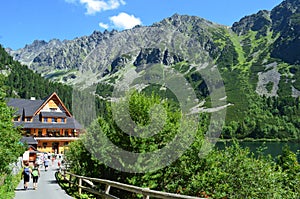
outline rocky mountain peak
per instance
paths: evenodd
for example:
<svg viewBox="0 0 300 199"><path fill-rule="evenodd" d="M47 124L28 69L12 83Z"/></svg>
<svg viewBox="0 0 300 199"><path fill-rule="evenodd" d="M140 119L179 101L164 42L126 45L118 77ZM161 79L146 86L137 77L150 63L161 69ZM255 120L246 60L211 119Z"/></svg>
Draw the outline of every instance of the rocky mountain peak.
<svg viewBox="0 0 300 199"><path fill-rule="evenodd" d="M42 40L34 40L32 44L26 44L24 48L29 50L30 51L31 51L42 48L43 47L48 44L46 41Z"/></svg>
<svg viewBox="0 0 300 199"><path fill-rule="evenodd" d="M276 35L280 35L274 43L273 51L271 53L272 56L278 58L282 59L282 60L292 64L300 64L300 0L286 0L274 8L271 12L271 17L273 24L272 29Z"/></svg>
<svg viewBox="0 0 300 199"><path fill-rule="evenodd" d="M235 22L232 26L232 30L237 34L239 35L243 35L250 31L257 31L261 34L266 35L266 33L267 29L271 26L272 22L270 18L270 12L266 10L262 10L257 13L252 15L251 15L243 17L239 22Z"/></svg>
<svg viewBox="0 0 300 199"><path fill-rule="evenodd" d="M284 1L273 9L272 8L271 14L271 18L274 23L273 28L274 31L276 32L280 32L283 30L289 29L289 27L295 26L299 26L300 13L300 9L299 4L300 6L300 0L287 0L285 1Z"/></svg>
<svg viewBox="0 0 300 199"><path fill-rule="evenodd" d="M186 31L192 29L190 28L196 29L202 27L200 28L205 29L212 26L216 26L218 25L214 23L205 19L201 18L197 16L184 15L180 15L176 13L170 17L166 18L161 21L157 23L155 23L151 26L165 27L170 26L177 28L178 28L178 30Z"/></svg>

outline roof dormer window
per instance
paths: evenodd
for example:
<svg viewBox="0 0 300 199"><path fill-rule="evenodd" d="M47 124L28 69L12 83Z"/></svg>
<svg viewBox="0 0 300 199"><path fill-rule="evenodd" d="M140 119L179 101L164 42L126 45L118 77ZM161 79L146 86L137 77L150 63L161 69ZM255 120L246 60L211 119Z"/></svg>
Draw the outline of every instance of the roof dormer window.
<svg viewBox="0 0 300 199"><path fill-rule="evenodd" d="M14 122L18 122L19 121L19 117L14 117L13 120Z"/></svg>

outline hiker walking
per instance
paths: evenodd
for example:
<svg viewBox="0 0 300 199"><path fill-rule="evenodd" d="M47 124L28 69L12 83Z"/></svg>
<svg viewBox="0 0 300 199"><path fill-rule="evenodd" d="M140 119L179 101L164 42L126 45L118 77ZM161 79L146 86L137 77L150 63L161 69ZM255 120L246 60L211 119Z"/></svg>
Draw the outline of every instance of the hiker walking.
<svg viewBox="0 0 300 199"><path fill-rule="evenodd" d="M27 161L25 161L24 164L23 172L22 173L24 181L24 190L27 190L28 188L28 184L30 180L30 175L32 171L30 167L29 166L29 162Z"/></svg>
<svg viewBox="0 0 300 199"><path fill-rule="evenodd" d="M33 187L36 191L37 187L38 179L40 176L40 172L39 165L36 163L34 166L34 168L32 170L33 186Z"/></svg>
<svg viewBox="0 0 300 199"><path fill-rule="evenodd" d="M48 158L47 157L44 161L45 172L46 171L48 170L49 162Z"/></svg>

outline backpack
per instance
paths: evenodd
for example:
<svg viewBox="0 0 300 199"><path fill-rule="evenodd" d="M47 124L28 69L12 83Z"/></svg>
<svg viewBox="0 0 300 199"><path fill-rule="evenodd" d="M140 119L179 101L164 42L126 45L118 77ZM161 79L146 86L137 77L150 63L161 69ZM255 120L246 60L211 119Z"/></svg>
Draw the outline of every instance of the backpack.
<svg viewBox="0 0 300 199"><path fill-rule="evenodd" d="M44 161L44 166L48 166L49 162L47 159Z"/></svg>
<svg viewBox="0 0 300 199"><path fill-rule="evenodd" d="M32 172L32 174L34 177L38 176L38 171L35 167Z"/></svg>
<svg viewBox="0 0 300 199"><path fill-rule="evenodd" d="M24 170L24 174L28 176L30 175L30 172L29 167L25 167Z"/></svg>

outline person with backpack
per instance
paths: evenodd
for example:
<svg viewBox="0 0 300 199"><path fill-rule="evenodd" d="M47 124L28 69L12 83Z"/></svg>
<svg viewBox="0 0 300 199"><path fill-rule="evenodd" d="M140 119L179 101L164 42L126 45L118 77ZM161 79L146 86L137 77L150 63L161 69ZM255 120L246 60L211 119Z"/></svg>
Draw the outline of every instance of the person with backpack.
<svg viewBox="0 0 300 199"><path fill-rule="evenodd" d="M30 175L32 171L30 167L29 166L29 162L27 161L25 161L24 164L23 172L22 173L24 181L24 190L27 190L28 188L28 184L30 180Z"/></svg>
<svg viewBox="0 0 300 199"><path fill-rule="evenodd" d="M33 169L32 170L32 171L31 175L32 173L33 183L33 187L36 191L37 187L38 179L40 176L40 171L39 166L36 162Z"/></svg>
<svg viewBox="0 0 300 199"><path fill-rule="evenodd" d="M49 160L46 158L44 161L45 172L46 170L47 172L49 164Z"/></svg>

